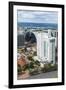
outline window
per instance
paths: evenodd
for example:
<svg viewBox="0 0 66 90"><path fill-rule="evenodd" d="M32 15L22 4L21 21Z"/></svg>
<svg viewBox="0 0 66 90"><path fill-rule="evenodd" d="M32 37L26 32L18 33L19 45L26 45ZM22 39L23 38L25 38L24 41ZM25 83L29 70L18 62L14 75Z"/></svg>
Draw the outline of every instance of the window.
<svg viewBox="0 0 66 90"><path fill-rule="evenodd" d="M54 40L56 39L54 39L50 40L51 43L56 41Z"/></svg>
<svg viewBox="0 0 66 90"><path fill-rule="evenodd" d="M51 36L54 37L56 37L56 32L51 32Z"/></svg>
<svg viewBox="0 0 66 90"><path fill-rule="evenodd" d="M53 62L55 55L55 39L54 39L50 40L51 45L50 43L51 47L50 45L51 49L50 47L51 53L51 59Z"/></svg>
<svg viewBox="0 0 66 90"><path fill-rule="evenodd" d="M51 33L52 38L54 36L52 32Z"/></svg>
<svg viewBox="0 0 66 90"><path fill-rule="evenodd" d="M48 53L48 44L45 40L44 42L44 57L47 57Z"/></svg>

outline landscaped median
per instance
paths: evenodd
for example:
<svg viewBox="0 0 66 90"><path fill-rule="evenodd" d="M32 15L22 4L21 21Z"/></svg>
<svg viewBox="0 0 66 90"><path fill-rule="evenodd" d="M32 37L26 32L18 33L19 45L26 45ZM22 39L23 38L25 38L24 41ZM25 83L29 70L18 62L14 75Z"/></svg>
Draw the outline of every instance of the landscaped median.
<svg viewBox="0 0 66 90"><path fill-rule="evenodd" d="M57 70L58 68L57 64L52 65L54 64L44 64L44 66L45 67L41 68L41 70L43 73L53 71Z"/></svg>

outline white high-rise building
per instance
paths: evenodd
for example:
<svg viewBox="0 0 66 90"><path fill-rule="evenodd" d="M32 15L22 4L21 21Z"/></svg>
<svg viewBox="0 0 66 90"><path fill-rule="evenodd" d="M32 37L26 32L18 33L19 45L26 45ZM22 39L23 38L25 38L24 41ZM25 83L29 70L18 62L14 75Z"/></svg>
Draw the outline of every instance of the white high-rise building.
<svg viewBox="0 0 66 90"><path fill-rule="evenodd" d="M46 61L50 63L50 62L54 62L52 63L55 64L55 50L57 43L57 37L55 35L57 31L49 30L45 31L44 29L44 32L41 32L37 34L37 55L39 59L40 57L39 61L42 62L46 62Z"/></svg>

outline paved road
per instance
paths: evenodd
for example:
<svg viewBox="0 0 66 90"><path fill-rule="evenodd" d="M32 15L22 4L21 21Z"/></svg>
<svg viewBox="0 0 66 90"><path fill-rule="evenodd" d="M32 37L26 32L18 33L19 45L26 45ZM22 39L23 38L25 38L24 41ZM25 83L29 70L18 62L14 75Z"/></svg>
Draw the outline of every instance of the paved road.
<svg viewBox="0 0 66 90"><path fill-rule="evenodd" d="M31 76L27 79L37 79L50 78L56 78L57 76L57 71L51 71L53 72L42 73L37 75Z"/></svg>

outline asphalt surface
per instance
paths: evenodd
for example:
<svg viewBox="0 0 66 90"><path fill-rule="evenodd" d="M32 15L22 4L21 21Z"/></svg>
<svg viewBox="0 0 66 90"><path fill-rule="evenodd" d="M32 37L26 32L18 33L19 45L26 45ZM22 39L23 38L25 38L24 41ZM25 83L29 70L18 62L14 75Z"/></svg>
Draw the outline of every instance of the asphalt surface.
<svg viewBox="0 0 66 90"><path fill-rule="evenodd" d="M27 79L37 79L50 78L57 78L58 77L57 73L59 73L57 71L53 71L51 72L43 73L36 75L31 76Z"/></svg>

